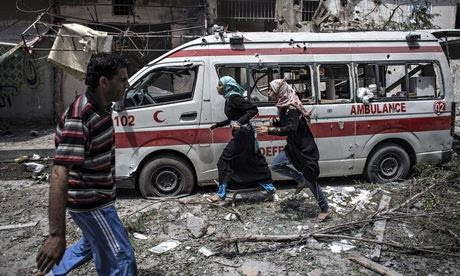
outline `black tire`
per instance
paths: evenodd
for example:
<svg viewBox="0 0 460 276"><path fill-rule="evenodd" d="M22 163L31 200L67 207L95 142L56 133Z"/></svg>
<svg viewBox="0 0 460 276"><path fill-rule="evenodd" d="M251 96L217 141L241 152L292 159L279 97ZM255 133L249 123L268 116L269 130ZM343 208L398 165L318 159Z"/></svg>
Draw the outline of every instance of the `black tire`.
<svg viewBox="0 0 460 276"><path fill-rule="evenodd" d="M376 148L369 158L365 170L365 176L369 182L378 183L382 183L406 179L410 172L411 165L408 153L401 147L392 143L386 143Z"/></svg>
<svg viewBox="0 0 460 276"><path fill-rule="evenodd" d="M192 191L195 185L194 176L191 168L182 158L172 155L162 155L149 160L143 167L139 176L139 191L143 197L168 197L180 195L189 195Z"/></svg>

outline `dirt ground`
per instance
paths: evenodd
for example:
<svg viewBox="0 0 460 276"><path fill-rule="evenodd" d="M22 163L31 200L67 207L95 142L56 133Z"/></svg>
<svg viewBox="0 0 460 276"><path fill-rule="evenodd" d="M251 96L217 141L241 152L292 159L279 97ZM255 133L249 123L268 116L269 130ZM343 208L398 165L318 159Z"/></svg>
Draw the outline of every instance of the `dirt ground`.
<svg viewBox="0 0 460 276"><path fill-rule="evenodd" d="M134 190L119 190L116 207L128 230L136 255L140 275L378 275L348 259L352 255L370 256L377 244L352 239L366 239L375 240L374 222L352 224L346 227L340 225L365 219L376 212L382 195L391 196L390 208L397 206L435 182L440 182L412 203L398 210L397 216L389 216L383 240L401 247L383 245L379 264L405 275L460 275L460 246L459 235L460 185L458 181L460 158L455 156L453 161L441 167L428 167L416 172L416 177L411 181L376 185L363 182L359 179L322 179L321 183L334 211L330 219L322 223L314 223L318 209L309 191L303 191L300 195L292 197L294 186L288 182L277 183L278 192L275 201L266 201L263 192L244 194L237 197L235 208L228 204L219 207L207 204L204 197L212 192L213 188L200 188L192 195L179 200L157 201L143 199ZM35 267L35 255L46 238L48 231L47 209L48 181L33 180L23 165L12 163L0 163L0 226L33 223L33 226L0 231L0 275L30 275ZM223 242L230 237L245 237L249 235L304 236L293 242L240 242L227 245ZM67 244L73 243L80 238L80 232L68 216L67 221ZM96 275L94 264L90 262L73 271L70 275ZM174 248L161 254L148 251L166 241L179 244ZM307 235L335 225L339 227L334 231L323 232L337 237L313 237ZM38 160L48 168L44 172L49 172L50 160ZM205 256L202 252L205 247L213 255ZM232 217L232 213L240 214L241 220ZM348 250L338 252L341 247Z"/></svg>
<svg viewBox="0 0 460 276"><path fill-rule="evenodd" d="M398 183L376 184L365 183L361 178L337 178L319 180L334 212L328 220L322 223L314 223L318 209L310 192L305 190L298 196L293 196L294 184L289 182L276 183L278 191L274 201L266 201L263 192L244 194L237 197L235 208L228 204L216 206L207 204L204 197L214 191L212 187L198 189L190 196L178 200L154 201L141 198L136 191L119 189L116 206L120 216L128 230L136 255L140 275L379 275L348 259L353 255L370 256L376 247L375 220L387 218L381 254L378 263L403 275L460 275L460 224L460 157L455 155L450 163L436 167L427 166L416 170L413 179ZM35 268L35 256L48 234L47 204L48 196L48 182L46 177L49 172L52 160L42 156L37 160L28 160L44 165L46 170L37 175L27 170L27 166L12 162L0 164L0 228L9 225L30 225L26 227L0 230L0 275L31 275ZM50 148L54 146L54 127L33 127L0 129L0 150L11 149ZM68 215L67 220L67 243L71 244L80 238L80 232ZM389 208L405 205L387 214L375 215L383 195L391 197ZM230 238L243 238L256 235L261 238L271 235L272 241L225 243ZM90 262L73 271L69 275L96 275L94 264ZM163 242L176 243L176 247L160 254L151 251ZM277 242L272 239L289 236L298 238L288 242ZM404 205L405 201L433 185L430 189Z"/></svg>

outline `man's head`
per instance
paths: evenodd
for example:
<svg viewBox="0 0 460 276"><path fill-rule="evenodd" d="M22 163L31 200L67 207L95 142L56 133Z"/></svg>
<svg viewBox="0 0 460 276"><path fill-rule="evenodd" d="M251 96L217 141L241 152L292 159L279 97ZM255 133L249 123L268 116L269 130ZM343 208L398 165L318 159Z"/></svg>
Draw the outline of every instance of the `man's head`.
<svg viewBox="0 0 460 276"><path fill-rule="evenodd" d="M85 84L94 92L98 91L102 94L101 96L108 101L117 101L122 100L124 92L129 86L128 82L127 63L122 57L113 54L101 53L92 56L88 65L87 70Z"/></svg>

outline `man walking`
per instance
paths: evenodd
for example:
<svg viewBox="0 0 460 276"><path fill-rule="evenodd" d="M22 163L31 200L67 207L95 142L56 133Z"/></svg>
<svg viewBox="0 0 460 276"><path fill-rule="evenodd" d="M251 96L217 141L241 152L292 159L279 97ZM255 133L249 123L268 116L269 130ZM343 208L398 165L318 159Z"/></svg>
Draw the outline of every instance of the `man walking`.
<svg viewBox="0 0 460 276"><path fill-rule="evenodd" d="M86 78L87 91L75 99L62 116L57 128L55 141L56 149L49 192L49 236L37 256L37 266L40 271L49 275L65 275L71 270L93 258L98 275L137 275L135 256L126 231L119 218L114 206L116 194L114 167L114 129L110 110L112 102L121 100L125 91L129 86L126 60L118 56L104 53L93 56L88 64ZM66 207L74 221L82 231L83 237L76 243L66 249L66 235L65 212Z"/></svg>

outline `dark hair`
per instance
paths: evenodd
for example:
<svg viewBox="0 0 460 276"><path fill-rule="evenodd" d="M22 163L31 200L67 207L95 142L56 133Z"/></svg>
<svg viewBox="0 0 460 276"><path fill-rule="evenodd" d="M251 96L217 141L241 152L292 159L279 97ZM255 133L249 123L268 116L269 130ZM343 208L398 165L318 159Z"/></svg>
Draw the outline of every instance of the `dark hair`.
<svg viewBox="0 0 460 276"><path fill-rule="evenodd" d="M85 83L89 88L94 89L98 87L100 77L107 77L110 81L120 68L127 68L128 66L126 60L122 57L114 54L104 53L99 53L92 56L87 67Z"/></svg>

